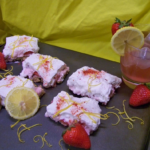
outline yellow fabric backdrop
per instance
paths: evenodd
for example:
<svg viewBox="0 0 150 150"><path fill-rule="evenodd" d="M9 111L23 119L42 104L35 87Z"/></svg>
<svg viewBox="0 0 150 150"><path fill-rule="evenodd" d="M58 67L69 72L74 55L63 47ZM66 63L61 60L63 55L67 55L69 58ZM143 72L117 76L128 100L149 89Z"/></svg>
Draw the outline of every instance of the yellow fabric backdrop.
<svg viewBox="0 0 150 150"><path fill-rule="evenodd" d="M23 34L38 37L40 40L42 42L72 50L84 53L118 62L120 61L118 55L114 53L110 46L111 32L111 26L115 19L115 17L125 20L132 18L135 25L143 30L150 30L150 11L150 0L110 0L0 0L0 44L4 44L6 36L15 35L21 35Z"/></svg>

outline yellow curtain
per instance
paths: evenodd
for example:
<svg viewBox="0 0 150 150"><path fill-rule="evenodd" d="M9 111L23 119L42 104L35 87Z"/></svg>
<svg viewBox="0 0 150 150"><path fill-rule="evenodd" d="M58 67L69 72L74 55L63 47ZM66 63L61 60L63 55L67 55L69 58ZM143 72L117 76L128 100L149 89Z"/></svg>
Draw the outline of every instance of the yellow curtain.
<svg viewBox="0 0 150 150"><path fill-rule="evenodd" d="M5 43L5 37L12 35L32 35L39 38L41 42L47 43L53 45L75 51L114 61L119 62L119 56L112 50L110 45L111 33L111 26L114 21L116 16L122 20L126 20L132 18L134 24L142 30L150 30L150 0L133 0L135 1L127 0L0 0L0 45Z"/></svg>

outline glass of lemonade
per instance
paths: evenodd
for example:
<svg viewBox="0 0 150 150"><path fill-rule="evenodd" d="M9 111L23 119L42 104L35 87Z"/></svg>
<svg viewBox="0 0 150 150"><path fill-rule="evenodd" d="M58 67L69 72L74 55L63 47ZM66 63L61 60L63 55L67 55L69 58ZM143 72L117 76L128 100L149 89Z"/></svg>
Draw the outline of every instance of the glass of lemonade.
<svg viewBox="0 0 150 150"><path fill-rule="evenodd" d="M147 83L150 82L150 33L146 36L144 46L140 49L137 48L132 46L127 43L124 56L121 56L120 59L120 63L121 67L122 77L126 85L133 89L137 86L136 85L143 83Z"/></svg>

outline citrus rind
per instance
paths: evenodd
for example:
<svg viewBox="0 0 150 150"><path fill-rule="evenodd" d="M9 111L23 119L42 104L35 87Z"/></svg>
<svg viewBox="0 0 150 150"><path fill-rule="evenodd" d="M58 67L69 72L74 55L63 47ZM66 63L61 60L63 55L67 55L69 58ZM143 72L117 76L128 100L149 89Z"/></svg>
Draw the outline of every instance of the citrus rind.
<svg viewBox="0 0 150 150"><path fill-rule="evenodd" d="M144 35L138 28L134 27L124 27L118 30L117 31L112 37L111 40L111 46L114 51L121 56L123 56L125 51L126 45L127 42L130 45L139 49L140 48L144 45Z"/></svg>

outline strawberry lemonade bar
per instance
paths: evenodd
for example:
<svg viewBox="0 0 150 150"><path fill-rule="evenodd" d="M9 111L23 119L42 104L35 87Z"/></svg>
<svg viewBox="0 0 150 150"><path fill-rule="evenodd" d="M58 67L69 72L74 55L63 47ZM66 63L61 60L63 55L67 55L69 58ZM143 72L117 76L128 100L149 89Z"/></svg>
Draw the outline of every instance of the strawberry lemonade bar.
<svg viewBox="0 0 150 150"><path fill-rule="evenodd" d="M100 102L106 105L107 103L114 94L115 93L115 89L119 88L122 81L121 78L115 76L108 73L104 71L100 71L93 68L87 67L89 66L85 66L79 69L70 76L67 82L67 84L70 90L75 94L83 96L87 96Z"/></svg>
<svg viewBox="0 0 150 150"><path fill-rule="evenodd" d="M6 44L3 50L3 53L6 61L13 61L23 59L29 56L29 55L33 53L37 53L39 51L38 42L38 38L28 36L24 35L21 36L17 35L15 36L7 37L6 40Z"/></svg>
<svg viewBox="0 0 150 150"><path fill-rule="evenodd" d="M40 98L44 93L45 95L45 91L44 91L41 86L35 86L31 80L27 79L24 78L20 76L16 76L8 75L7 77L2 79L1 81L0 79L0 97L1 105L5 106L5 99L7 95L10 91L16 87L21 86L22 86L33 89L38 95Z"/></svg>
<svg viewBox="0 0 150 150"><path fill-rule="evenodd" d="M23 77L28 77L28 78L33 80L34 82L38 82L42 81L43 83L43 87L47 88L51 87L55 87L56 85L56 83L62 83L66 75L69 71L69 67L62 61L56 58L52 57L48 55L34 54L33 54L31 55L23 61L23 69L21 73L19 74Z"/></svg>
<svg viewBox="0 0 150 150"><path fill-rule="evenodd" d="M74 97L63 91L62 91L53 99L52 103L47 106L46 110L45 117L49 117L53 120L57 122L59 121L59 122L65 126L68 126L76 122L78 122L82 124L88 134L89 134L96 130L100 124L100 116L101 110L98 104L98 101L95 100L87 97L80 98Z"/></svg>

